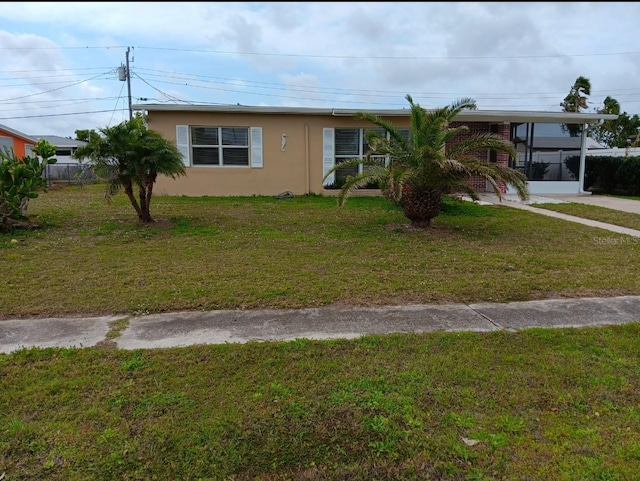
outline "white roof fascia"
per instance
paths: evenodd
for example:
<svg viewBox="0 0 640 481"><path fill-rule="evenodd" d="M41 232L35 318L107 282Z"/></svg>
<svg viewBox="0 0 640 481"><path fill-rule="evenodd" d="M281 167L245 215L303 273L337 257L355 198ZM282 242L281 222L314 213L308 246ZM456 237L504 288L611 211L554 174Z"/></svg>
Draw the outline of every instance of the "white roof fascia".
<svg viewBox="0 0 640 481"><path fill-rule="evenodd" d="M146 111L171 111L264 114L313 115L326 115L344 117L350 117L359 112L363 112L383 117L391 117L396 116L405 117L410 114L410 109L338 109L291 107L276 107L229 105L189 105L140 104L131 106L133 110ZM555 123L595 123L602 120L615 120L619 116L612 114L584 113L561 112L496 110L462 110L456 118L457 121L494 122L528 123L532 122Z"/></svg>

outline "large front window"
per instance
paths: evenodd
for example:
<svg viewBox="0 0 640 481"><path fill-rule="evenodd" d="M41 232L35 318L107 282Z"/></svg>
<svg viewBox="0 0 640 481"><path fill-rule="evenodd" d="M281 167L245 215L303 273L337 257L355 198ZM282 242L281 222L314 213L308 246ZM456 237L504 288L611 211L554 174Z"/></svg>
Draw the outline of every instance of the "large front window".
<svg viewBox="0 0 640 481"><path fill-rule="evenodd" d="M370 149L367 139L366 133L371 130L376 131L382 135L386 134L384 129L372 129L350 128L343 129L335 128L335 164L338 165L348 160L357 159L362 159L369 153ZM349 175L355 175L362 172L365 167L362 163L355 166L346 167L337 169L335 175L334 187L338 187L342 186ZM408 136L409 131L400 131ZM370 188L375 188L375 185L371 185Z"/></svg>
<svg viewBox="0 0 640 481"><path fill-rule="evenodd" d="M578 124L540 123L523 123L521 124L512 124L511 137L518 154L513 167L524 173L529 181L577 181L579 161L582 141L582 126Z"/></svg>
<svg viewBox="0 0 640 481"><path fill-rule="evenodd" d="M193 165L228 166L249 166L249 129L240 127L206 127L191 127L191 138L192 160Z"/></svg>

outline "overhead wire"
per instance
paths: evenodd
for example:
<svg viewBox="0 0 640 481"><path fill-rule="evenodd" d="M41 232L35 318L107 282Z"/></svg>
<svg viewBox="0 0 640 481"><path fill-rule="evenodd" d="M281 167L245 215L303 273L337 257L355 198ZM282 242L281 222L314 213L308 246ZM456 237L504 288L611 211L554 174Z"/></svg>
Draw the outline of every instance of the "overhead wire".
<svg viewBox="0 0 640 481"><path fill-rule="evenodd" d="M137 68L146 77L151 77L153 82L190 88L212 90L237 94L337 104L360 104L401 108L396 102L378 102L339 98L334 96L384 99L398 96L406 93L392 90L357 89L337 87L294 85L184 73L169 72L164 70ZM500 56L466 56L448 57L426 56L367 56L296 54L272 52L231 52L218 50L139 46L134 48L142 49L221 54L275 56L309 58L364 59L375 60L465 60L529 58L544 58L637 55L640 51L599 53ZM557 99L566 93L557 92L489 93L485 92L470 95L477 100L486 102L499 100L517 101L529 96L535 96L539 103L510 105L510 108L541 107L540 102L546 99ZM21 104L16 101L58 91L112 74L116 69L110 68L100 74L45 91L0 100L4 105ZM196 103L214 105L226 105L220 102L198 101L181 99L162 90L135 71L133 76L168 100L152 99L158 102L189 104ZM80 69L30 70L4 71L12 74L42 72L59 72L51 77L32 77L24 79L26 81L44 78L61 78L72 75L58 73L100 69L100 67L89 67ZM460 94L449 92L418 92L411 95L417 98L439 100ZM129 48L121 45L110 46L58 47L62 49L106 49ZM640 89L620 89L607 92L624 96L633 96L640 93ZM118 102L122 98L123 84L117 97L111 97L81 100L79 103L117 98ZM116 111L125 109L118 109L117 104L111 111L111 122ZM36 118L41 116L4 117L5 118ZM23 77L8 77L0 80L17 80ZM73 115L73 113L43 115L42 116ZM625 103L640 102L632 97ZM293 92L294 95L284 95L276 92ZM25 48L19 49L50 49L47 47ZM51 107L60 107L74 104L60 104ZM186 80L183 82L174 82L169 79ZM103 110L95 110L87 113L105 112ZM46 101L30 100L30 102L56 102ZM47 85L43 84L29 83L26 85ZM226 88L220 86L234 86L237 88ZM304 96L298 95L294 93L311 94ZM485 104L484 108L494 108ZM47 84L63 83L56 81ZM0 48L6 50L11 48Z"/></svg>

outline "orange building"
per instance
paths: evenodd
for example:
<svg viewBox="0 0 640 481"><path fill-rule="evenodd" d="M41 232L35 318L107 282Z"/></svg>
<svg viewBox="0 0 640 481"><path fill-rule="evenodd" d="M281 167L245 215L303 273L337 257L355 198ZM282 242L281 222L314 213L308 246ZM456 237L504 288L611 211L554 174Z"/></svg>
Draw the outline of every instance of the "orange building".
<svg viewBox="0 0 640 481"><path fill-rule="evenodd" d="M0 124L0 149L12 149L17 158L22 158L26 156L33 156L32 148L37 144L37 140L34 138L28 135Z"/></svg>

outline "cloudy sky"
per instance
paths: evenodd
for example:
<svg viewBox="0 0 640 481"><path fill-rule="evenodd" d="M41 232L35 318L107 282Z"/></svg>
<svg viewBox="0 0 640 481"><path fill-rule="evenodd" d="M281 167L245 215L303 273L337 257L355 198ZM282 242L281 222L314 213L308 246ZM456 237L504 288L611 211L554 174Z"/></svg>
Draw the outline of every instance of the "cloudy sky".
<svg viewBox="0 0 640 481"><path fill-rule="evenodd" d="M128 83L118 79L118 68L125 63L129 48L132 103L166 103L227 104L378 109L407 107L406 94L426 108L446 105L462 97L474 98L481 110L561 111L560 104L579 75L591 80L590 111L599 108L607 95L616 99L627 114L640 114L640 3L606 2L484 2L480 3L328 2L147 2L1 2L0 7L0 123L30 135L57 135L74 138L76 129L96 129L114 125L128 118Z"/></svg>

